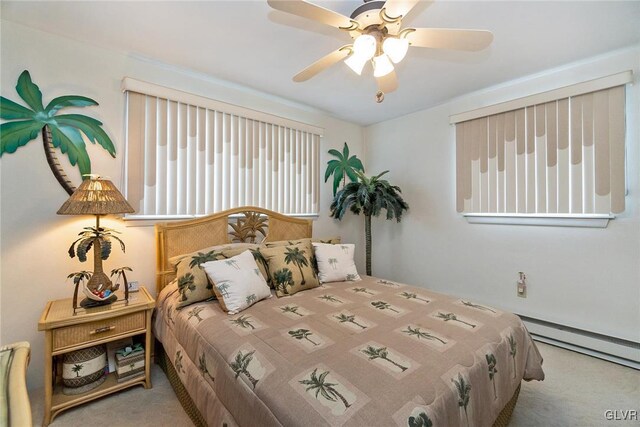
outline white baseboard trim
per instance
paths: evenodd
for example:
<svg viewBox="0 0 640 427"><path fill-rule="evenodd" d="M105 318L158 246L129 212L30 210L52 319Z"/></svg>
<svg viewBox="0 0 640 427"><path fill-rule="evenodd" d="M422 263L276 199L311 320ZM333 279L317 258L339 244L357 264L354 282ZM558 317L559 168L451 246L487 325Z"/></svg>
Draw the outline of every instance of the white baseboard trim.
<svg viewBox="0 0 640 427"><path fill-rule="evenodd" d="M521 316L527 328L535 340L581 353L629 367L640 371L640 343L630 341L563 326L540 320Z"/></svg>
<svg viewBox="0 0 640 427"><path fill-rule="evenodd" d="M536 335L536 334L531 333L533 340L541 342L558 347L570 350L614 363L635 369L636 370L640 370L640 363L621 358L607 354L595 351L578 346L552 339Z"/></svg>

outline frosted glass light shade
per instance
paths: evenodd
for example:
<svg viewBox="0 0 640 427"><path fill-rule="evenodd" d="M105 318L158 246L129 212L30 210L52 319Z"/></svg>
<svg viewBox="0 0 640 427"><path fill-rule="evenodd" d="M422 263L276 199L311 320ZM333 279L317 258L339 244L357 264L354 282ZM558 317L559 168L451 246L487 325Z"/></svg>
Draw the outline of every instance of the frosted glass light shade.
<svg viewBox="0 0 640 427"><path fill-rule="evenodd" d="M364 66L369 59L360 56L355 54L352 54L344 61L346 65L348 65L356 74L361 75Z"/></svg>
<svg viewBox="0 0 640 427"><path fill-rule="evenodd" d="M373 57L374 67L374 77L381 77L386 75L393 71L394 69L393 65L386 54L383 54L374 58Z"/></svg>
<svg viewBox="0 0 640 427"><path fill-rule="evenodd" d="M399 63L405 56L407 52L409 45L408 40L403 38L401 39L393 37L389 37L384 40L383 45L383 50L386 55L390 58L393 63Z"/></svg>
<svg viewBox="0 0 640 427"><path fill-rule="evenodd" d="M366 60L371 59L375 55L376 51L377 45L375 37L367 34L364 34L357 37L354 42L353 47L354 51L354 55L364 58Z"/></svg>

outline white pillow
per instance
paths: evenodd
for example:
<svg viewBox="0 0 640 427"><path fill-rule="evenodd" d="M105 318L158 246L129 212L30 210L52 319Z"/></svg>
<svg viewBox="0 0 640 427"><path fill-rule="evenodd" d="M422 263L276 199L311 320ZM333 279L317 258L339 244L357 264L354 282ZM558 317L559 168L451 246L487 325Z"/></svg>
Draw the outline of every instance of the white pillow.
<svg viewBox="0 0 640 427"><path fill-rule="evenodd" d="M202 264L201 267L214 284L214 291L220 302L221 308L231 314L235 314L247 308L260 300L271 297L270 289L261 273L252 253L248 250L238 255L225 260L211 261Z"/></svg>
<svg viewBox="0 0 640 427"><path fill-rule="evenodd" d="M314 252L318 267L319 272L318 277L321 283L345 281L360 281L361 279L357 271L354 261L355 244L326 244L312 242Z"/></svg>

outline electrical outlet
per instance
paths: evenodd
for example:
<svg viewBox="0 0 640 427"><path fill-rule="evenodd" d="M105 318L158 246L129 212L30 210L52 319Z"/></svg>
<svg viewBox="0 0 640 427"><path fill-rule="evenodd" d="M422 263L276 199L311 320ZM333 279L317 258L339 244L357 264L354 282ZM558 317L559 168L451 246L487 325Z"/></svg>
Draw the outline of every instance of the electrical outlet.
<svg viewBox="0 0 640 427"><path fill-rule="evenodd" d="M517 282L517 296L522 298L526 298L527 296L527 289L526 276L523 272L519 272L519 278Z"/></svg>

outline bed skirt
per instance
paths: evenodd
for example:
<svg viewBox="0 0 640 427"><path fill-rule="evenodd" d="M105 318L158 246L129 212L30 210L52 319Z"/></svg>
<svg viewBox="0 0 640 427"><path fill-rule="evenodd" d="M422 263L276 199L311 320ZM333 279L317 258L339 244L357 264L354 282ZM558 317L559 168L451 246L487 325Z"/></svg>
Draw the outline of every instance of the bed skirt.
<svg viewBox="0 0 640 427"><path fill-rule="evenodd" d="M166 375L181 405L196 427L207 427L206 421L191 398L187 390L180 380L178 375L168 356L167 356L161 343L156 340L155 353L155 362L159 365ZM518 399L521 387L519 384L512 397L499 414L492 427L504 427L508 426Z"/></svg>

